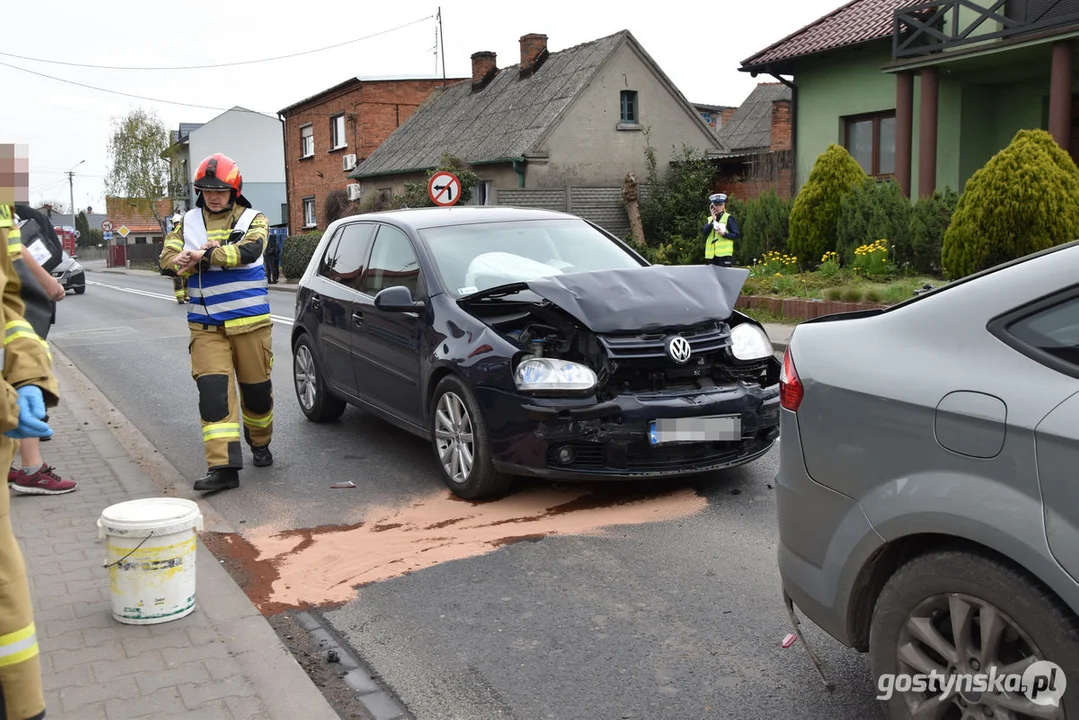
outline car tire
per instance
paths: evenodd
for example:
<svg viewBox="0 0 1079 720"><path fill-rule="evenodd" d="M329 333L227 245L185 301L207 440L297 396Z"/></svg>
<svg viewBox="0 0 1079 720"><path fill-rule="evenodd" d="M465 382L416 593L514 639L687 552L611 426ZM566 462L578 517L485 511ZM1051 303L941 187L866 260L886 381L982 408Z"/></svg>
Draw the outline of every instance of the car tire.
<svg viewBox="0 0 1079 720"><path fill-rule="evenodd" d="M298 337L293 346L293 363L294 387L301 410L309 420L318 423L334 421L340 418L347 406L346 402L330 393L325 383L320 363L306 333Z"/></svg>
<svg viewBox="0 0 1079 720"><path fill-rule="evenodd" d="M489 438L484 418L472 392L457 375L448 375L440 380L433 395L430 412L430 435L433 450L443 481L456 496L474 501L503 495L512 483L512 477L495 470L491 455ZM444 432L452 433L456 429L461 435L461 439L445 437ZM446 426L447 420L452 426L457 418L456 428ZM470 450L471 462L467 462L469 453L462 450ZM454 464L464 459L464 464ZM470 435L471 443L466 442Z"/></svg>
<svg viewBox="0 0 1079 720"><path fill-rule="evenodd" d="M1079 666L1079 619L1050 592L1020 569L990 553L964 548L938 550L915 557L900 567L884 585L876 604L871 623L869 656L877 694L885 688L879 682L882 675L926 673L938 664L947 672L950 664L960 673L989 674L994 664L998 669L1025 656L1055 663L1066 672ZM995 703L996 692L966 697L954 690L945 700L955 716L984 717L975 711L979 701L996 710L995 717L1006 716ZM930 693L894 691L890 699L880 700L888 718L895 720L912 718L912 704L922 697L935 704L941 702ZM980 627L989 617L1003 623L998 652L986 654L981 649ZM1061 701L1062 717L1074 716L1079 710L1079 681L1070 678ZM950 629L954 611L961 610L970 617L970 643L955 643ZM944 653L961 658L957 664L943 663ZM1019 692L1015 699L1038 710ZM926 638L930 638L940 650L931 650ZM973 663L965 660L972 655L977 656ZM924 664L924 658L929 658L934 666Z"/></svg>
<svg viewBox="0 0 1079 720"><path fill-rule="evenodd" d="M77 294L84 294L86 291L86 286L85 285L74 288L74 293Z"/></svg>

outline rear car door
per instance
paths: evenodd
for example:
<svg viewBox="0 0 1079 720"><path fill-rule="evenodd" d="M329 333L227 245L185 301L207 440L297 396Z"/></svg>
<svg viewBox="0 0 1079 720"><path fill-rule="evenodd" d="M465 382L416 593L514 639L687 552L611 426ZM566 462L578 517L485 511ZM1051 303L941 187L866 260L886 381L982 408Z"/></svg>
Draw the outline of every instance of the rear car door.
<svg viewBox="0 0 1079 720"><path fill-rule="evenodd" d="M374 307L374 297L384 288L403 285L409 288L415 300L428 301L427 292L413 244L405 232L388 224L379 224L361 286L362 330L358 336L359 352L366 362L357 366L357 385L375 404L394 415L417 424L423 424L421 394L419 384L420 348L423 320L416 312L383 312Z"/></svg>
<svg viewBox="0 0 1079 720"><path fill-rule="evenodd" d="M1079 289L1073 289L1054 298L1049 298L998 324L997 336L1049 370L1052 374L1042 373L1058 383L1061 401L1035 428L1037 471L1042 498L1045 533L1050 552L1073 579L1079 580L1079 475L1075 472L1079 464ZM1033 375L1024 382L1035 381Z"/></svg>

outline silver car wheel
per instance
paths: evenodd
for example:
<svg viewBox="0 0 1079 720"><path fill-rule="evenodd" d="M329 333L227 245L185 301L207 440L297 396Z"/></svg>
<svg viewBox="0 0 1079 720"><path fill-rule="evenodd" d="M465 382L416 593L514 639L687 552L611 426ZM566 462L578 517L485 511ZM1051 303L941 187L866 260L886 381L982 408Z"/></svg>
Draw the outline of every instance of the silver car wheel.
<svg viewBox="0 0 1079 720"><path fill-rule="evenodd" d="M930 675L934 671L942 676L1021 675L1032 663L1047 659L1018 623L992 604L978 598L958 593L928 597L908 617L900 634L897 649L897 673ZM979 692L957 678L953 691L941 702L942 688L930 688L929 692L904 692L904 700L912 717L929 719L962 718L1027 718L1064 719L1064 708L1035 704L1021 692L995 691Z"/></svg>
<svg viewBox="0 0 1079 720"><path fill-rule="evenodd" d="M307 346L302 344L296 350L294 369L295 381L298 397L304 409L309 411L313 408L316 398L316 372L313 358Z"/></svg>
<svg viewBox="0 0 1079 720"><path fill-rule="evenodd" d="M462 484L468 480L472 470L474 459L474 438L472 421L465 405L459 396L452 392L446 392L440 398L437 404L435 416L435 441L439 457L446 475L455 483Z"/></svg>

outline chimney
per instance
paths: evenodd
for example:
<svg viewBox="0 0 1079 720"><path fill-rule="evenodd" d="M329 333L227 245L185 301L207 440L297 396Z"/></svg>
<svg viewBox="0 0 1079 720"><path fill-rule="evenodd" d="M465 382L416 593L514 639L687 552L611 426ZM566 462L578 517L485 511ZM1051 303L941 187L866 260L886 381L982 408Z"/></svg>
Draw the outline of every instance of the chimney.
<svg viewBox="0 0 1079 720"><path fill-rule="evenodd" d="M771 108L771 122L770 126L771 146L772 151L788 150L792 149L791 136L791 101L785 99L774 101Z"/></svg>
<svg viewBox="0 0 1079 720"><path fill-rule="evenodd" d="M547 45L548 36L544 34L531 33L523 36L519 39L520 45L520 77L527 77L535 72L548 56Z"/></svg>
<svg viewBox="0 0 1079 720"><path fill-rule="evenodd" d="M472 91L476 92L483 89L490 81L498 71L496 64L496 53L488 51L475 52L471 57L472 63Z"/></svg>

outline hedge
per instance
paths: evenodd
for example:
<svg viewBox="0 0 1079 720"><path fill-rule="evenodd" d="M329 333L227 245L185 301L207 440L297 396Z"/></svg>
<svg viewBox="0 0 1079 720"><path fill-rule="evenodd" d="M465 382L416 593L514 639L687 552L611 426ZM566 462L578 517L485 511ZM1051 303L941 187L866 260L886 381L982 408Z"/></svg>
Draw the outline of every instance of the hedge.
<svg viewBox="0 0 1079 720"><path fill-rule="evenodd" d="M942 252L943 271L950 278L959 278L1010 260L1079 238L1079 168L1048 132L1038 129L1018 131L1010 144L996 154L968 180L944 238Z"/></svg>
<svg viewBox="0 0 1079 720"><path fill-rule="evenodd" d="M322 236L322 231L315 231L311 233L289 236L284 243L281 261L281 273L291 282L298 281L305 271Z"/></svg>

